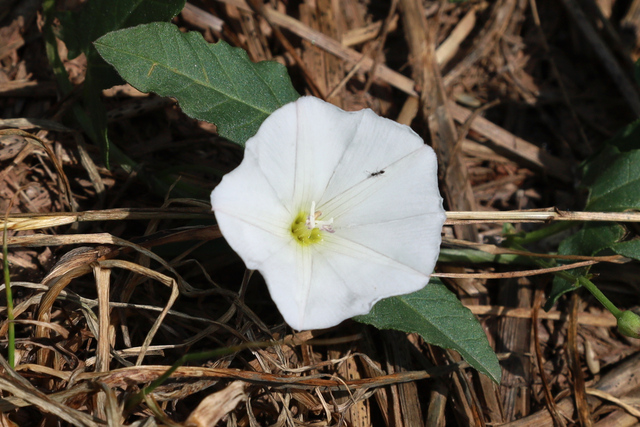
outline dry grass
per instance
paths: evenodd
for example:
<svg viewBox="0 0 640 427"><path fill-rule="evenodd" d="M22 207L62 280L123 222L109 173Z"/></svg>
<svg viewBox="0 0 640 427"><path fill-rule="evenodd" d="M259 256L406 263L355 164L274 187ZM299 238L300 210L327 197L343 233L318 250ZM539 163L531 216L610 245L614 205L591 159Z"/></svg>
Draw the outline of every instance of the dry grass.
<svg viewBox="0 0 640 427"><path fill-rule="evenodd" d="M226 248L205 199L220 177L240 163L241 149L217 137L214 126L185 117L171 100L144 95L127 86L104 91L111 140L141 167L105 169L100 152L64 118L78 99L59 99L37 21L38 1L14 1L0 25L0 127L15 129L0 136L0 207L9 228L7 241L16 319L16 371L0 357L0 426L109 425L256 426L260 425L429 426L458 425L634 425L640 418L633 399L640 385L639 344L616 333L612 316L582 292L568 297L549 313L540 310L552 276L513 277L499 264L476 266L443 262L436 270L482 322L503 364L503 382L498 386L469 368L455 353L427 345L417 336L377 330L349 321L334 329L294 334L283 322L259 277L246 273L240 260ZM630 66L640 55L640 1L475 0L458 4L419 0L271 2L255 12L242 0L193 0L173 22L186 30L200 30L210 42L222 39L247 50L253 60L275 59L287 65L299 92L323 97L346 109L367 108L411 126L436 148L441 162L442 186L449 210L491 212L553 207L573 212L583 206L584 194L575 186L577 165L618 129L640 115L640 102ZM594 267L598 284L622 308L631 308L637 299L638 266L615 258ZM464 222L445 225L445 247L472 247L500 256L501 224ZM169 379L144 398L139 393L183 356L210 352L178 368ZM4 286L0 288L0 347L6 356L8 326ZM64 62L74 85L84 79L83 59ZM558 241L530 249L537 252L554 251ZM516 230L531 231L537 224L515 223ZM77 2L61 2L60 7L73 7Z"/></svg>

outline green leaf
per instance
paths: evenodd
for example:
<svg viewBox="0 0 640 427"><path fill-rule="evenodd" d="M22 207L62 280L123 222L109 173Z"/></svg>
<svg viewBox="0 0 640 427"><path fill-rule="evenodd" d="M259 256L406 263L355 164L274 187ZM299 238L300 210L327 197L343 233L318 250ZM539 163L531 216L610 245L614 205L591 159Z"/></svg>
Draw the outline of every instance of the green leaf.
<svg viewBox="0 0 640 427"><path fill-rule="evenodd" d="M616 242L622 238L625 234L624 230L620 225L613 223L588 223L578 232L562 241L557 252L561 255L595 255L604 250L610 248L612 243ZM589 268L585 267L580 269L569 270L568 273L574 275L576 280L571 283L557 276L554 277L552 289L544 307L545 310L550 310L557 301L562 295L578 288L577 277L588 274Z"/></svg>
<svg viewBox="0 0 640 427"><path fill-rule="evenodd" d="M488 341L482 326L470 311L436 278L432 278L429 284L422 289L411 294L389 298L380 301L376 304L368 315L354 317L359 322L370 324L380 329L392 329L410 333L418 333L428 343L442 347L455 350L472 366L479 371L489 376L495 383L500 383L501 371L498 360Z"/></svg>
<svg viewBox="0 0 640 427"><path fill-rule="evenodd" d="M620 154L640 149L640 119L624 127L613 137L596 153L586 160L581 167L583 176L582 185L588 188L594 184L602 175L606 167L616 160Z"/></svg>
<svg viewBox="0 0 640 427"><path fill-rule="evenodd" d="M610 246L612 242L616 242L624 236L624 229L616 223L600 223L589 223L575 234L564 240L559 247L559 253L562 255L579 254L594 255Z"/></svg>
<svg viewBox="0 0 640 427"><path fill-rule="evenodd" d="M623 211L627 209L640 209L640 166L640 150L635 150L621 153L616 158L607 165L601 165L602 171L591 187L586 209L590 211Z"/></svg>
<svg viewBox="0 0 640 427"><path fill-rule="evenodd" d="M615 253L623 256L637 260L640 260L640 240L633 240L617 243L612 245L611 248Z"/></svg>
<svg viewBox="0 0 640 427"><path fill-rule="evenodd" d="M599 152L595 154L582 165L583 177L583 185L590 189L585 210L592 211L618 212L630 209L640 209L640 131L640 120L625 127L614 136ZM640 259L640 245L637 241L621 242L625 235L625 229L616 223L588 223L580 231L566 239L560 244L558 252L563 255L597 255L606 250L636 259ZM560 296L578 288L577 277L588 275L589 267L568 271L577 279L572 283L555 276L552 289L544 308L548 310L555 304Z"/></svg>
<svg viewBox="0 0 640 427"><path fill-rule="evenodd" d="M232 47L222 41L215 44L208 44L199 33L183 33L174 25L163 23L154 23L107 34L96 41L95 46L106 61L113 65L124 79L139 90L176 98L184 112L194 118L217 124L219 134L241 145L256 132L261 124L274 110L300 97L293 88L285 67L275 62L265 61L253 64L244 50Z"/></svg>

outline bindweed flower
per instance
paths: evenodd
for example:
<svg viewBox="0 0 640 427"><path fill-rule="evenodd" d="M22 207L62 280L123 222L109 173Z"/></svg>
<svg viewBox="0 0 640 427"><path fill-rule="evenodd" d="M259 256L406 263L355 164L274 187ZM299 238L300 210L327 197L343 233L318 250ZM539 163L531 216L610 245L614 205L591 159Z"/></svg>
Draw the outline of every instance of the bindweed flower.
<svg viewBox="0 0 640 427"><path fill-rule="evenodd" d="M367 313L379 299L418 291L427 284L437 260L445 215L437 182L437 164L434 152L408 127L378 116L369 109L348 113L314 97L303 97L273 112L263 123L255 136L247 141L243 162L227 175L211 194L211 203L223 235L249 268L260 271L279 310L288 324L296 330L332 327L353 316Z"/></svg>

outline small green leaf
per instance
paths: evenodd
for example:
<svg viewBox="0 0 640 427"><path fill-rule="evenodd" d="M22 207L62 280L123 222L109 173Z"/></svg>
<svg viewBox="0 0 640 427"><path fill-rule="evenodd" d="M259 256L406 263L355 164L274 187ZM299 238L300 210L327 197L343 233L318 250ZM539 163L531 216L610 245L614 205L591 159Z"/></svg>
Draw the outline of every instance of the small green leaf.
<svg viewBox="0 0 640 427"><path fill-rule="evenodd" d="M589 223L575 234L564 240L559 247L559 251L560 255L579 254L594 255L610 246L612 242L616 242L624 236L624 230L620 225L613 223L604 223Z"/></svg>
<svg viewBox="0 0 640 427"><path fill-rule="evenodd" d="M611 250L612 250L617 254L630 258L637 260L640 260L640 240L634 239L636 240L631 240L614 244L611 246Z"/></svg>
<svg viewBox="0 0 640 427"><path fill-rule="evenodd" d="M623 211L627 209L640 209L640 166L640 149L619 154L615 159L608 164L599 166L603 169L591 187L589 197L586 208L589 211Z"/></svg>
<svg viewBox="0 0 640 427"><path fill-rule="evenodd" d="M583 176L582 185L587 188L591 186L601 177L608 166L617 159L620 154L640 149L640 119L626 126L616 133L600 150L585 161L581 167Z"/></svg>
<svg viewBox="0 0 640 427"><path fill-rule="evenodd" d="M420 290L411 294L389 298L379 301L367 315L354 317L359 322L370 324L380 329L392 329L410 333L418 333L428 343L442 347L455 350L472 366L479 371L486 374L496 383L500 383L501 369L497 358L489 343L482 327L470 310L463 306L456 296L445 287L437 278L433 278L427 286Z"/></svg>
<svg viewBox="0 0 640 427"><path fill-rule="evenodd" d="M558 251L559 255L597 255L600 251L610 248L611 244L616 242L624 236L624 230L620 225L613 223L588 223L580 230L560 243ZM575 275L576 281L571 283L557 276L554 277L552 289L544 307L545 310L550 310L557 301L562 295L578 288L577 279L580 275L587 275L589 268L578 269L570 270L569 273Z"/></svg>
<svg viewBox="0 0 640 427"><path fill-rule="evenodd" d="M640 120L627 126L617 133L603 148L584 163L582 167L584 185L590 190L585 210L592 211L618 212L630 209L640 209L640 150ZM636 259L640 259L640 245L637 241L621 242L625 235L624 227L614 223L588 223L580 231L561 242L558 252L562 255L597 255L606 250ZM576 277L576 282L570 283L559 277L554 278L552 290L544 308L548 310L555 304L560 296L578 288L577 278L587 275L589 267L568 271Z"/></svg>
<svg viewBox="0 0 640 427"><path fill-rule="evenodd" d="M183 33L174 25L163 23L154 23L107 34L96 41L95 46L106 61L113 65L124 79L139 90L176 98L184 112L194 118L217 124L219 134L241 145L256 132L261 124L274 110L300 97L293 88L285 67L275 62L265 61L253 64L244 50L232 47L222 41L215 44L208 44L199 33Z"/></svg>

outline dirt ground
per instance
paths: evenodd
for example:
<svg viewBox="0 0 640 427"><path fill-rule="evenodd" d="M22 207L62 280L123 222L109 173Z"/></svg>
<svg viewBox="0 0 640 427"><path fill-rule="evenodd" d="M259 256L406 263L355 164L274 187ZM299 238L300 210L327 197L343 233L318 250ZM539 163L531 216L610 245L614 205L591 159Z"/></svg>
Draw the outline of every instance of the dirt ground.
<svg viewBox="0 0 640 427"><path fill-rule="evenodd" d="M81 97L86 62L83 56L67 61L64 43L56 44L73 89L65 96L47 55L39 0L0 0L0 129L21 129L0 138L0 211L8 220L8 256L16 321L16 371L0 368L0 426L105 425L134 425L319 426L572 425L631 426L639 423L640 343L617 332L614 318L588 293L566 294L550 312L540 310L551 287L552 275L489 278L467 277L443 280L478 317L504 368L500 386L467 366L456 353L428 345L419 336L378 330L350 320L329 330L293 334L275 308L259 275L248 276L241 261L226 248L209 212L208 195L222 176L241 161L243 149L217 136L215 126L186 117L173 100L141 93L126 85L103 91L110 141L128 161L112 156L108 168L102 151L71 117L74 109L85 109ZM437 150L440 163L441 186L447 210L496 212L552 207L580 211L587 195L580 185L579 165L620 129L640 116L640 97L633 67L640 54L640 0L473 0L462 2L407 0L341 0L269 1L264 7L251 9L244 0L202 0L189 3L173 22L185 31L201 31L208 42L222 40L246 50L253 61L276 60L286 65L298 93L319 96L347 110L366 108L410 126ZM638 303L638 263L595 265L595 282L620 308L631 309ZM502 243L503 223L445 225L443 249ZM183 355L222 348L219 354L183 365L142 404L123 408L124 399L150 383ZM435 271L443 273L501 273L532 269L524 265L441 261ZM0 297L0 353L6 358L8 341L7 302L3 285ZM534 252L552 252L575 228L527 248ZM247 349L236 348L246 342L293 339L296 344ZM57 1L58 10L75 10L82 1ZM517 222L515 231L534 231L542 225ZM325 343L307 344L312 337Z"/></svg>

